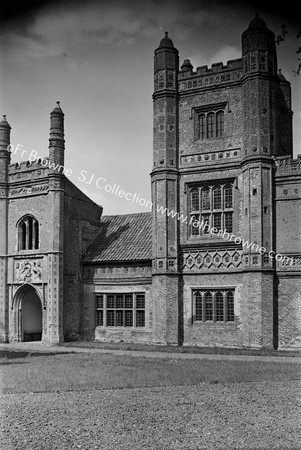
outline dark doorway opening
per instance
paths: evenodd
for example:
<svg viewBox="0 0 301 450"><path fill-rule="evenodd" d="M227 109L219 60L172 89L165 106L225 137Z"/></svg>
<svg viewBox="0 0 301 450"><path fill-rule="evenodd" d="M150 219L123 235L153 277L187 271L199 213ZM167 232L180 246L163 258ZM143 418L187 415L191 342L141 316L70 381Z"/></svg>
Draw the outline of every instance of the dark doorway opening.
<svg viewBox="0 0 301 450"><path fill-rule="evenodd" d="M24 291L22 303L22 321L23 341L27 342L32 341L41 341L42 337L42 307L40 299L34 288L31 286L27 286Z"/></svg>

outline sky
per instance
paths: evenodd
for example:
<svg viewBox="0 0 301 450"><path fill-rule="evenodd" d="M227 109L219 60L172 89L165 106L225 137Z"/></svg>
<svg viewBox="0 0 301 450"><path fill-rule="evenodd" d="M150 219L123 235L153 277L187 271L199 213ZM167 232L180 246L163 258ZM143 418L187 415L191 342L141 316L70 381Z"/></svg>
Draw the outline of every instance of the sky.
<svg viewBox="0 0 301 450"><path fill-rule="evenodd" d="M30 155L47 156L51 111L59 100L65 116L65 166L69 171L71 181L97 203L103 206L105 215L141 212L149 210L132 201L122 199L108 190L115 185L124 191L150 202L150 173L152 169L152 131L153 55L166 30L179 52L181 65L184 59L190 59L194 67L222 62L241 57L241 35L255 15L256 10L276 36L280 33L282 24L286 24L288 32L284 41L277 45L279 68L292 85L294 120L294 157L301 153L301 75L295 75L298 64L296 51L300 43L296 37L299 24L295 21L300 15L294 2L269 6L265 1L255 2L211 0L128 0L124 1L68 0L55 1L37 0L11 0L1 7L0 28L0 115L5 114L12 128L11 141L15 149L18 143L20 149L12 155L12 162L27 160Z"/></svg>

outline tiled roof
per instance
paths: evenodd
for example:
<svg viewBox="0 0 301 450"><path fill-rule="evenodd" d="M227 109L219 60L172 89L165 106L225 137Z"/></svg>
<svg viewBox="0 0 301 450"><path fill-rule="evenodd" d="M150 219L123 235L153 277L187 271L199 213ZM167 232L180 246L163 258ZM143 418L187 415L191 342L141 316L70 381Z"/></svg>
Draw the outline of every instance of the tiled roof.
<svg viewBox="0 0 301 450"><path fill-rule="evenodd" d="M151 213L139 213L135 214L131 214L112 216L102 216L101 221L101 230L84 254L83 262L96 262L137 261L150 260L152 253L152 218Z"/></svg>

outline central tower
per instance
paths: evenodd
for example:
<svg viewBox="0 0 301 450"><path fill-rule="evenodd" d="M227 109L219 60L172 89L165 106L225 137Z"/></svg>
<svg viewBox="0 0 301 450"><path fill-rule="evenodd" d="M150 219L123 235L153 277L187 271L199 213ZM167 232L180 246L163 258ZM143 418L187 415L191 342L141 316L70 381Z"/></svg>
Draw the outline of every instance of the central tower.
<svg viewBox="0 0 301 450"><path fill-rule="evenodd" d="M152 184L153 219L153 277L154 299L154 341L169 344L178 344L179 340L180 295L179 274L179 222L177 213L179 209L179 195L178 186L179 182L178 161L178 91L177 82L179 66L178 51L166 32L164 37L161 41L159 47L155 50L154 63L154 139L153 170L151 174Z"/></svg>

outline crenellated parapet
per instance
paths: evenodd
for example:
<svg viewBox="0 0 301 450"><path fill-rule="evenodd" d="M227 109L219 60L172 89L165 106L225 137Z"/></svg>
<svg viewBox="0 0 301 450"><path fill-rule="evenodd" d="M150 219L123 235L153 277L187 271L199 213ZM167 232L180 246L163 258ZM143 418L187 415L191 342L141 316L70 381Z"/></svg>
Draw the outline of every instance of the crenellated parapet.
<svg viewBox="0 0 301 450"><path fill-rule="evenodd" d="M193 67L188 59L185 59L183 63L179 72L179 78L187 78L189 75L194 76L200 76L216 74L220 73L224 73L230 70L241 69L242 67L242 58L237 58L239 59L229 60L225 66L223 62L213 63L210 68L206 65L202 66L198 66L194 72Z"/></svg>
<svg viewBox="0 0 301 450"><path fill-rule="evenodd" d="M290 156L286 156L276 157L275 159L276 171L275 176L278 177L294 175L301 174L301 155L298 155L295 159Z"/></svg>
<svg viewBox="0 0 301 450"><path fill-rule="evenodd" d="M209 69L207 65L201 66L196 68L196 71L193 70L193 67L188 59L185 59L182 65L178 75L179 91L183 91L193 89L206 88L210 88L215 85L222 85L235 82L240 82L243 74L242 69L242 59L229 60L225 66L222 62L212 64L212 65Z"/></svg>
<svg viewBox="0 0 301 450"><path fill-rule="evenodd" d="M48 187L48 183L49 167L48 163L49 161L48 157L42 160L38 160L33 162L29 161L23 161L19 163L10 164L8 168L9 196L13 196L20 195L29 194L33 195L37 193L41 193L47 191Z"/></svg>
<svg viewBox="0 0 301 450"><path fill-rule="evenodd" d="M13 174L22 172L26 171L30 172L36 170L41 170L41 168L45 168L49 167L49 157L44 157L43 159L39 159L34 161L30 161L30 160L13 163L10 164L8 170L9 168L9 175L13 175Z"/></svg>

